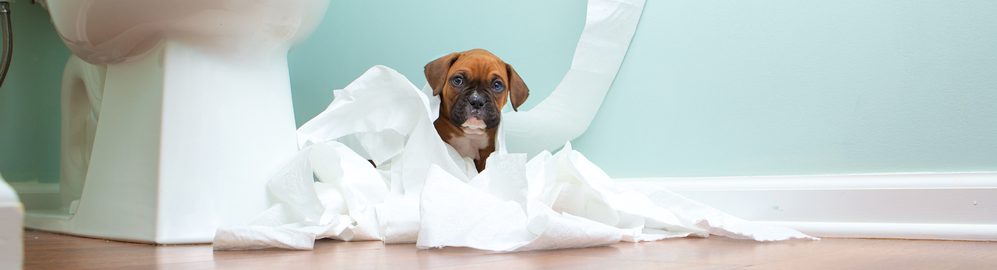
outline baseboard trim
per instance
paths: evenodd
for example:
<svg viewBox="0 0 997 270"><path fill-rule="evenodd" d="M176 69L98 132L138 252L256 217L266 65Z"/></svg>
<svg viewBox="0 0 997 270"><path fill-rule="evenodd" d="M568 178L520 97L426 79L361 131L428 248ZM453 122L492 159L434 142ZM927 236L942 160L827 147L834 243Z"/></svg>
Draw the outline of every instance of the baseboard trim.
<svg viewBox="0 0 997 270"><path fill-rule="evenodd" d="M638 188L667 188L679 194L697 200L745 219L786 226L820 237L881 238L997 241L997 171L961 173L859 174L855 175L716 177L689 178L685 177L631 178L617 180Z"/></svg>
<svg viewBox="0 0 997 270"><path fill-rule="evenodd" d="M860 174L824 175L755 176L737 177L663 177L621 178L617 180L632 183L656 183L666 185L674 190L716 190L721 189L744 190L818 190L841 189L847 190L870 189L914 189L997 188L997 172L934 173L929 171L920 173Z"/></svg>
<svg viewBox="0 0 997 270"><path fill-rule="evenodd" d="M897 223L870 223L848 222L776 222L768 221L763 223L794 228L808 234L828 238L878 238L911 239L950 240L985 241L997 241L997 225L991 224L961 224Z"/></svg>

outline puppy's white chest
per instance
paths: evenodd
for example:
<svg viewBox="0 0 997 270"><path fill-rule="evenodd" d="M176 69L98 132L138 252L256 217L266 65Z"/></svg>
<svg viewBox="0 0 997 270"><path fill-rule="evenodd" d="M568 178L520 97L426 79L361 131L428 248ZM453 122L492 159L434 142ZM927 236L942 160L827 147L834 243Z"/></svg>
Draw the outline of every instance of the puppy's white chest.
<svg viewBox="0 0 997 270"><path fill-rule="evenodd" d="M464 134L460 135L454 136L447 141L461 156L479 160L479 150L486 148L489 144L489 137L485 134Z"/></svg>

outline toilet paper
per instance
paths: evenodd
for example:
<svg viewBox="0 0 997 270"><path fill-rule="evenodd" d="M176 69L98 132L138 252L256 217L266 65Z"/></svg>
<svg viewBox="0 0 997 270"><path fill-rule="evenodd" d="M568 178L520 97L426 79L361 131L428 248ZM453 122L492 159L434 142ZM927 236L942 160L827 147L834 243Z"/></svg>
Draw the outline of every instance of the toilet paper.
<svg viewBox="0 0 997 270"><path fill-rule="evenodd" d="M562 79L549 96L530 109L517 112L508 112L502 117L512 151L528 153L532 155L544 150L552 150L583 134L593 120L612 84L623 62L635 32L645 4L645 0L589 0L587 4L586 21L575 50L571 66Z"/></svg>
<svg viewBox="0 0 997 270"><path fill-rule="evenodd" d="M440 139L431 122L435 119L432 97L414 86L401 74L387 67L375 66L344 88L335 92L336 97L325 111L299 128L302 150L269 180L268 189L276 204L247 224L217 230L213 248L220 250L269 248L311 249L316 239L329 238L347 241L378 240L388 243L414 243L420 248L459 246L501 252L598 246L625 241L651 241L677 237L718 235L763 241L812 238L792 229L763 225L746 221L664 190L634 190L615 182L603 171L568 144L556 153L544 151L529 159L525 153L510 153L505 144L504 127L500 127L497 151L489 157L484 171L477 173L471 160L464 158Z"/></svg>
<svg viewBox="0 0 997 270"><path fill-rule="evenodd" d="M267 248L312 249L315 239L378 240L388 243L415 243L420 249L456 246L503 252L588 247L621 242L653 241L677 237L718 235L763 241L813 238L791 229L748 222L662 189L633 190L616 182L567 142L584 132L610 87L628 49L644 4L643 0L589 0L585 23L570 70L551 95L529 111L507 112L499 129L496 150L488 159L486 169L478 174L471 159L463 158L440 138L432 124L438 115L439 101L426 86L419 90L406 78L388 67L374 66L343 89L334 92L334 99L327 109L298 129L300 151L267 186L276 203L253 221L243 226L218 229L213 246L218 250ZM547 151L561 147L555 154Z"/></svg>

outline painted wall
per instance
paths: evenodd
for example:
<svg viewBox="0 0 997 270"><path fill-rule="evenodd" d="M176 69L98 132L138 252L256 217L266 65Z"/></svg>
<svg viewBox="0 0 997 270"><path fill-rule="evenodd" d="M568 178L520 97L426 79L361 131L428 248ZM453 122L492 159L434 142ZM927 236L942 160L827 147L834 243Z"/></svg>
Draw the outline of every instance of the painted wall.
<svg viewBox="0 0 997 270"><path fill-rule="evenodd" d="M997 171L997 2L981 0L963 1L730 1L650 1L647 5L622 71L589 131L575 142L575 147L616 177L751 175L937 171ZM426 62L451 51L480 47L490 49L514 65L532 89L528 109L550 92L567 69L584 19L585 7L583 1L468 1L446 0L424 1L348 0L332 2L324 23L310 39L293 49L289 56L296 115L299 124L320 112L331 99L331 90L343 87L372 65L382 64L399 70L419 86L424 82L422 67ZM47 178L58 174L58 79L67 53L41 16L22 16L15 27L28 27L33 33L20 35L11 81L0 92L0 169L10 181L9 172L29 168L22 176Z"/></svg>
<svg viewBox="0 0 997 270"><path fill-rule="evenodd" d="M14 52L9 72L5 83L0 89L0 171L7 181L20 181L39 180L49 182L57 182L59 175L60 86L63 67L70 54L54 31L46 11L36 6L32 6L30 0L19 0L12 3L12 25L14 29Z"/></svg>
<svg viewBox="0 0 997 270"><path fill-rule="evenodd" d="M789 1L649 1L627 59L606 101L589 132L577 141L577 147L615 176L696 175L752 175L997 170L997 2L985 0L961 1Z"/></svg>

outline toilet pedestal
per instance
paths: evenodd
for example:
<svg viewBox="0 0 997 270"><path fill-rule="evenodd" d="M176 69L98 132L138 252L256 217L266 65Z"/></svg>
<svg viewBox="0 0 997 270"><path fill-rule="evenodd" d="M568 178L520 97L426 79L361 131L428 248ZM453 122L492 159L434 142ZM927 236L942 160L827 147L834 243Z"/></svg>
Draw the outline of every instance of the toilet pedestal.
<svg viewBox="0 0 997 270"><path fill-rule="evenodd" d="M107 64L98 120L89 164L79 201L71 205L67 213L27 213L26 226L30 228L104 238L165 244L211 242L217 227L245 223L269 206L265 182L298 150L286 59L287 48L275 46L257 48L248 58L245 53L229 54L167 40L137 59L123 63Z"/></svg>

